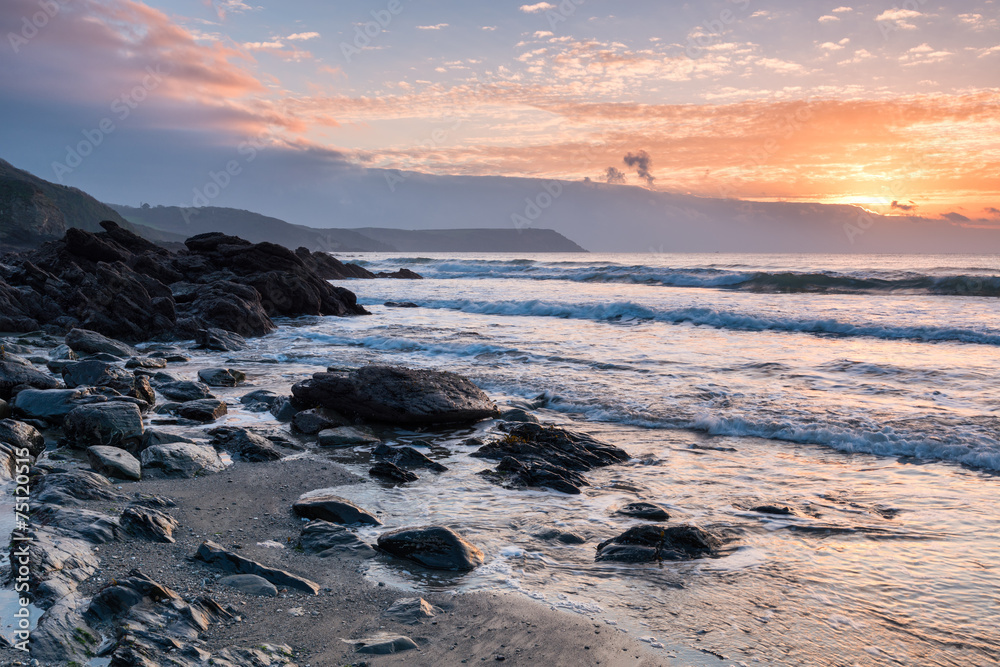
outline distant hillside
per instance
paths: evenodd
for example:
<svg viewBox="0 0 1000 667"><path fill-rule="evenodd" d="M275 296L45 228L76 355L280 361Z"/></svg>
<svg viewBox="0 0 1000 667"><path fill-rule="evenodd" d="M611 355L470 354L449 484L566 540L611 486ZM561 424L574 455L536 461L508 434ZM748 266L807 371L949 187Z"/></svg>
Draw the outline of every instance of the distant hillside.
<svg viewBox="0 0 1000 667"><path fill-rule="evenodd" d="M552 230L527 228L523 229L462 229L406 230L383 228L357 228L356 231L370 238L386 243L403 252L586 252L586 250L564 236Z"/></svg>
<svg viewBox="0 0 1000 667"><path fill-rule="evenodd" d="M0 159L0 246L1 250L35 247L46 241L62 238L67 228L76 228L94 232L103 231L99 224L102 220L110 220L152 241L182 241L179 237L128 223L116 211L80 190L45 181Z"/></svg>
<svg viewBox="0 0 1000 667"><path fill-rule="evenodd" d="M279 219L244 210L216 207L186 209L174 206L150 206L138 208L112 204L114 208L130 222L187 237L212 230L242 237L254 242L271 241L293 248L304 247L314 251L341 252L390 251L411 252L586 252L580 246L552 230L503 228L499 229L467 229L405 230L373 227L360 229L316 228L292 224Z"/></svg>

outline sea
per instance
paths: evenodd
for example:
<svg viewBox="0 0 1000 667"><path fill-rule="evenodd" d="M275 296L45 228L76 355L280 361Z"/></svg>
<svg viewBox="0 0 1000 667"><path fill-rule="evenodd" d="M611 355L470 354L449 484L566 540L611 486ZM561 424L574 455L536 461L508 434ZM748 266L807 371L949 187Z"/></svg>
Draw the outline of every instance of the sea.
<svg viewBox="0 0 1000 667"><path fill-rule="evenodd" d="M374 271L416 270L423 280L344 280L372 316L282 320L276 333L252 341L242 365L257 385L282 391L311 372L381 363L454 371L469 377L503 407L530 409L541 421L589 434L627 450L630 462L586 473L591 485L575 496L542 489L507 490L476 474L492 464L470 456L469 437L491 438L493 421L461 429L396 431L389 444L414 444L450 468L401 487L372 482L342 487L337 492L382 515L386 527L359 530L370 541L386 528L433 523L451 526L486 553L485 565L459 576L430 573L378 558L364 566L366 577L420 593L507 592L588 617L610 632L626 632L649 645L666 664L987 666L1000 661L1000 255L496 254L357 254L337 255ZM595 545L641 522L615 513L635 500L659 503L671 514L667 525L690 524L736 536L719 557L680 563L628 565L595 562ZM304 453L340 462L367 479L368 450L361 448ZM581 535L584 544L566 544L543 537L552 528ZM754 511L763 504L791 508L789 516ZM231 411L230 421L264 419ZM417 307L386 307L386 302L410 302Z"/></svg>

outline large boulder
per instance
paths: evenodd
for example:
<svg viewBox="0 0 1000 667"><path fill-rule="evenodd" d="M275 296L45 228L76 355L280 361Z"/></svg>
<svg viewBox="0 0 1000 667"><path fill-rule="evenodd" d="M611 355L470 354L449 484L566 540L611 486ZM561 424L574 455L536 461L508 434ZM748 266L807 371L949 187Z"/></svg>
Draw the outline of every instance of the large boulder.
<svg viewBox="0 0 1000 667"><path fill-rule="evenodd" d="M293 395L303 403L330 408L349 417L375 422L399 425L461 424L496 417L499 413L495 404L468 379L450 372L412 369L400 367L372 365L348 372L332 373L317 373L310 379L299 382L292 389Z"/></svg>
<svg viewBox="0 0 1000 667"><path fill-rule="evenodd" d="M63 380L68 388L75 388L81 386L110 386L121 383L130 383L133 379L133 373L116 364L95 360L86 360L64 364L61 371Z"/></svg>
<svg viewBox="0 0 1000 667"><path fill-rule="evenodd" d="M140 442L143 432L142 414L134 404L114 401L76 407L67 415L63 424L64 433L71 446L83 449L93 446L106 446L126 448Z"/></svg>
<svg viewBox="0 0 1000 667"><path fill-rule="evenodd" d="M177 414L186 419L206 423L215 421L228 412L226 403L218 399L200 399L183 403L177 408Z"/></svg>
<svg viewBox="0 0 1000 667"><path fill-rule="evenodd" d="M210 446L180 442L151 446L141 452L141 461L143 469L146 473L154 471L166 477L178 477L189 478L209 474L223 470L225 466L214 448Z"/></svg>
<svg viewBox="0 0 1000 667"><path fill-rule="evenodd" d="M248 574L252 574L262 577L276 586L286 587L312 594L317 594L321 587L314 582L286 571L266 566L224 549L217 543L210 541L205 541L199 547L194 557L229 572Z"/></svg>
<svg viewBox="0 0 1000 667"><path fill-rule="evenodd" d="M194 338L197 346L204 349L209 349L219 351L237 351L247 348L247 341L240 335L223 329L215 328L209 328L196 330Z"/></svg>
<svg viewBox="0 0 1000 667"><path fill-rule="evenodd" d="M161 394L170 400L184 402L197 400L214 397L209 386L201 382L187 381L174 381L172 382L157 383L156 388Z"/></svg>
<svg viewBox="0 0 1000 667"><path fill-rule="evenodd" d="M320 557L343 556L352 556L364 558L369 558L375 555L374 549L345 527L322 520L313 520L304 526L301 533L299 545L306 552L314 553Z"/></svg>
<svg viewBox="0 0 1000 667"><path fill-rule="evenodd" d="M376 445L381 442L377 436L367 429L363 429L349 426L343 426L330 429L321 430L318 434L318 444L323 447L352 447L360 445Z"/></svg>
<svg viewBox="0 0 1000 667"><path fill-rule="evenodd" d="M271 461L280 459L281 455L267 438L242 428L228 427L219 427L208 432L213 438L213 444L220 449L228 452L234 457L249 462L256 462Z"/></svg>
<svg viewBox="0 0 1000 667"><path fill-rule="evenodd" d="M629 529L620 535L600 543L597 547L596 560L635 563L686 560L715 555L722 543L720 538L696 526L686 525L669 527L657 525L643 525Z"/></svg>
<svg viewBox="0 0 1000 667"><path fill-rule="evenodd" d="M666 509L659 504L641 501L629 503L618 509L616 513L626 516L652 521L665 521L669 520L669 515Z"/></svg>
<svg viewBox="0 0 1000 667"><path fill-rule="evenodd" d="M13 403L14 414L30 419L38 419L57 424L61 423L67 414L80 405L90 404L107 401L107 397L95 394L92 389L80 389L24 390L18 393Z"/></svg>
<svg viewBox="0 0 1000 667"><path fill-rule="evenodd" d="M484 555L479 549L465 540L449 528L440 526L428 526L412 528L402 528L379 535L377 542L379 548L386 553L413 561L429 569L457 571L469 571L483 563Z"/></svg>
<svg viewBox="0 0 1000 667"><path fill-rule="evenodd" d="M88 459L92 468L98 472L112 478L137 481L141 479L141 464L133 455L126 451L117 447L101 446L92 446L87 449Z"/></svg>
<svg viewBox="0 0 1000 667"><path fill-rule="evenodd" d="M0 424L0 443L5 443L17 449L27 449L31 456L37 457L45 448L44 436L34 427L25 423L11 419L1 419Z"/></svg>
<svg viewBox="0 0 1000 667"><path fill-rule="evenodd" d="M137 351L132 347L124 343L114 340L94 331L82 329L72 329L66 336L65 344L75 352L88 354L107 353L125 359L138 355Z"/></svg>
<svg viewBox="0 0 1000 667"><path fill-rule="evenodd" d="M380 521L373 515L345 498L324 492L312 492L302 495L293 505L293 510L295 514L303 518L321 520L341 524L357 524L382 525Z"/></svg>
<svg viewBox="0 0 1000 667"><path fill-rule="evenodd" d="M447 467L429 458L417 450L408 446L394 447L384 444L380 444L372 450L373 458L385 460L392 463L401 468L425 468L437 472L447 472ZM322 432L319 439L322 446Z"/></svg>
<svg viewBox="0 0 1000 667"><path fill-rule="evenodd" d="M20 387L42 389L51 389L59 386L58 380L49 375L37 370L31 366L7 359L3 359L0 355L0 400L11 400L15 388Z"/></svg>
<svg viewBox="0 0 1000 667"><path fill-rule="evenodd" d="M222 368L206 368L198 371L198 376L201 382L211 387L234 387L244 382L246 378L246 374L239 370Z"/></svg>

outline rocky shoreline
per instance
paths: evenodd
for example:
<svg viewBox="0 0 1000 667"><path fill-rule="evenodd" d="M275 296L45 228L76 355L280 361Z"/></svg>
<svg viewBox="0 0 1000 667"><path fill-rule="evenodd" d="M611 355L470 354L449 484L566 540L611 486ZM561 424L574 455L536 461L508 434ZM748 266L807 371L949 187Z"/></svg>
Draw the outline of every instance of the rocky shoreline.
<svg viewBox="0 0 1000 667"><path fill-rule="evenodd" d="M482 477L503 487L574 494L587 484L586 471L628 461L627 452L583 434L545 425L523 410L502 411L468 379L451 373L375 365L351 370L332 368L294 383L288 394L247 387L247 374L219 353L220 365L193 367L184 344L221 352L244 344L241 338L272 330L271 316L364 314L349 291L331 286L323 276L354 271L332 259L212 234L187 240L187 253L168 253L108 223L104 235L72 235L33 254L7 258L0 293L24 310L3 310L5 324L36 325L31 332L4 340L0 353L0 481L28 482L30 519L10 548L8 584L15 583L18 562L27 561L30 601L42 614L31 634L31 658L41 665L322 665L369 661L373 664L456 664L486 660L526 664L623 664L660 664L649 648L587 619L551 611L528 600L499 595L429 596L427 600L365 581L358 571L371 557L445 573L470 572L484 563L484 553L451 526L423 526L417 516L404 528L382 531L374 545L359 538L353 527L382 525L379 516L330 490L367 481L314 454L326 448L363 447L371 452L371 478L401 487L423 475L447 475L448 468L415 447L390 446L392 429L447 428L491 420L490 437L466 443L479 447L473 455L496 463ZM711 556L725 539L695 527L651 524L606 537L594 559L635 563ZM85 290L111 271L131 289L114 301L110 282L102 299L67 296L67 289ZM215 424L233 409L259 416L254 428ZM669 519L661 507L628 507L621 513L656 523ZM29 664L24 652L0 645L2 664ZM183 268L181 278L164 283L166 272ZM225 317L229 308L248 309L245 317ZM125 341L104 335L108 331L130 332ZM30 461L27 481L18 465Z"/></svg>

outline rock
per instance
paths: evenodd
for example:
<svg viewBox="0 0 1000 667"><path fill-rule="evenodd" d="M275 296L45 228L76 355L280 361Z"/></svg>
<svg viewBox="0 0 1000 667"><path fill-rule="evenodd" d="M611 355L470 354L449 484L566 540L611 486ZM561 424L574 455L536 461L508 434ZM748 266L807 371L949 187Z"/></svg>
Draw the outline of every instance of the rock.
<svg viewBox="0 0 1000 667"><path fill-rule="evenodd" d="M715 555L722 543L719 538L696 526L686 525L670 527L655 525L643 525L631 528L618 536L600 543L597 547L596 561L611 561L632 563L686 560Z"/></svg>
<svg viewBox="0 0 1000 667"><path fill-rule="evenodd" d="M348 421L341 415L331 410L320 408L304 410L295 413L291 419L293 428L302 433L310 435L317 434L322 431L348 425Z"/></svg>
<svg viewBox="0 0 1000 667"><path fill-rule="evenodd" d="M346 416L369 421L400 425L452 424L469 423L497 416L498 412L494 403L468 379L450 372L410 369L398 367L372 365L346 372L314 374L312 378L295 384L292 389L293 395L302 402L335 410Z"/></svg>
<svg viewBox="0 0 1000 667"><path fill-rule="evenodd" d="M228 412L226 403L218 399L201 399L181 403L177 410L177 414L186 419L206 423L215 421Z"/></svg>
<svg viewBox="0 0 1000 667"><path fill-rule="evenodd" d="M32 519L41 525L54 527L57 531L93 544L104 544L115 539L119 528L119 522L111 516L90 510L73 507L64 507L48 504L42 504L32 510Z"/></svg>
<svg viewBox="0 0 1000 667"><path fill-rule="evenodd" d="M252 411L262 411L270 409L279 396L273 392L268 390L256 390L246 394L240 398L240 402ZM263 406L263 409L259 409L259 406Z"/></svg>
<svg viewBox="0 0 1000 667"><path fill-rule="evenodd" d="M293 505L293 510L297 516L309 519L316 519L341 524L359 524L381 525L381 523L375 516L346 499L329 493L315 491L302 495Z"/></svg>
<svg viewBox="0 0 1000 667"><path fill-rule="evenodd" d="M134 374L115 364L94 360L86 360L67 364L63 368L62 373L63 379L67 387L74 388L81 386L111 386L115 383L131 382Z"/></svg>
<svg viewBox="0 0 1000 667"><path fill-rule="evenodd" d="M283 570L268 567L224 549L219 545L211 541L204 541L198 549L195 558L216 566L226 571L237 573L258 575L276 586L285 587L316 595L321 587L316 583Z"/></svg>
<svg viewBox="0 0 1000 667"><path fill-rule="evenodd" d="M138 355L137 351L131 346L112 339L93 331L82 329L73 329L66 335L65 344L77 353L86 353L90 354L105 353L124 359Z"/></svg>
<svg viewBox="0 0 1000 667"><path fill-rule="evenodd" d="M0 400L9 401L13 396L16 388L53 389L59 386L58 381L51 376L35 369L31 366L8 360L0 359Z"/></svg>
<svg viewBox="0 0 1000 667"><path fill-rule="evenodd" d="M197 346L204 349L209 349L219 351L237 351L247 348L246 340L238 334L221 329L215 328L209 328L207 329L201 329L196 332L195 339Z"/></svg>
<svg viewBox="0 0 1000 667"><path fill-rule="evenodd" d="M394 272L391 273L387 272L380 272L376 274L378 278L407 279L422 279L422 276L411 270L405 268L401 268Z"/></svg>
<svg viewBox="0 0 1000 667"><path fill-rule="evenodd" d="M209 398L215 398L211 393L210 387L202 382L184 381L175 381L157 384L156 389L167 398L173 401L185 402Z"/></svg>
<svg viewBox="0 0 1000 667"><path fill-rule="evenodd" d="M74 409L81 405L107 401L107 397L96 395L92 389L82 389L23 390L19 392L13 403L13 413L31 419L39 419L55 424L61 424L66 416Z"/></svg>
<svg viewBox="0 0 1000 667"><path fill-rule="evenodd" d="M504 421L513 422L518 422L539 423L538 418L522 409L510 409L500 414L499 418Z"/></svg>
<svg viewBox="0 0 1000 667"><path fill-rule="evenodd" d="M509 456L503 458L494 470L488 470L478 473L492 482L509 489L520 489L532 487L546 488L569 494L579 494L581 487L590 485L580 473L548 463L531 460L524 463Z"/></svg>
<svg viewBox="0 0 1000 667"><path fill-rule="evenodd" d="M503 426L507 434L504 438L491 441L471 455L475 457L499 460L509 456L521 462L536 461L553 464L571 471L584 472L596 468L628 461L629 455L618 447L602 442L590 436L559 428L531 423L509 423Z"/></svg>
<svg viewBox="0 0 1000 667"><path fill-rule="evenodd" d="M387 532L380 535L377 542L380 550L395 556L411 560L429 569L459 571L469 571L483 563L484 555L480 550L463 539L448 527L428 526L413 528L403 528Z"/></svg>
<svg viewBox="0 0 1000 667"><path fill-rule="evenodd" d="M145 357L130 357L124 366L127 368L159 369L167 367L167 359L163 358Z"/></svg>
<svg viewBox="0 0 1000 667"><path fill-rule="evenodd" d="M391 447L385 444L379 444L372 452L373 457L390 462L404 469L415 468L425 468L437 472L448 471L447 467L429 458L414 448L406 446L402 447Z"/></svg>
<svg viewBox="0 0 1000 667"><path fill-rule="evenodd" d="M115 502L124 500L128 497L115 490L110 481L102 475L92 472L79 470L74 472L52 473L44 476L36 483L32 493L35 503L40 504L46 503L61 506L74 506L86 501L104 501Z"/></svg>
<svg viewBox="0 0 1000 667"><path fill-rule="evenodd" d="M0 398L0 419L5 419L11 417L12 413L12 409L8 402Z"/></svg>
<svg viewBox="0 0 1000 667"><path fill-rule="evenodd" d="M750 510L755 512L768 514L789 516L795 514L794 510L786 506L766 505L761 505L759 506L751 507Z"/></svg>
<svg viewBox="0 0 1000 667"><path fill-rule="evenodd" d="M235 589L241 593L248 595L262 597L277 597L278 593L278 589L271 583L262 577L252 574L242 574L223 577L217 582Z"/></svg>
<svg viewBox="0 0 1000 667"><path fill-rule="evenodd" d="M354 644L356 652L365 654L382 655L393 654L415 649L419 649L419 647L411 638L403 636L382 633L371 637L355 640L344 640L349 643Z"/></svg>
<svg viewBox="0 0 1000 667"><path fill-rule="evenodd" d="M625 505L615 513L651 521L667 521L669 517L667 510L658 504L645 502L636 502Z"/></svg>
<svg viewBox="0 0 1000 667"><path fill-rule="evenodd" d="M230 453L236 458L249 462L260 462L277 460L281 458L281 454L275 448L271 441L259 435L242 428L226 427L218 427L207 432L213 436L213 444L217 447Z"/></svg>
<svg viewBox="0 0 1000 667"><path fill-rule="evenodd" d="M210 387L234 387L244 382L246 378L245 374L239 370L220 368L206 368L198 371L199 380Z"/></svg>
<svg viewBox="0 0 1000 667"><path fill-rule="evenodd" d="M318 444L323 447L351 447L361 445L369 445L378 444L381 442L370 430L347 426L323 430L318 433Z"/></svg>
<svg viewBox="0 0 1000 667"><path fill-rule="evenodd" d="M382 615L400 623L411 625L418 624L428 618L432 618L444 611L419 597L410 597L397 599Z"/></svg>
<svg viewBox="0 0 1000 667"><path fill-rule="evenodd" d="M289 422L293 420L295 415L301 410L295 405L293 396L279 396L272 403L270 410L275 419L281 422Z"/></svg>
<svg viewBox="0 0 1000 667"><path fill-rule="evenodd" d="M168 543L174 543L173 531L180 525L175 519L166 513L151 508L133 505L125 509L120 519L120 525L122 530L131 535L155 542Z"/></svg>
<svg viewBox="0 0 1000 667"><path fill-rule="evenodd" d="M63 431L71 446L81 449L85 449L91 446L105 446L127 448L140 442L143 432L142 414L134 404L113 401L76 407L66 416L63 425Z"/></svg>
<svg viewBox="0 0 1000 667"><path fill-rule="evenodd" d="M60 344L49 351L49 358L52 360L60 360L73 361L78 360L78 356L68 345Z"/></svg>
<svg viewBox="0 0 1000 667"><path fill-rule="evenodd" d="M40 455L45 448L44 436L34 427L16 420L4 418L0 422L0 443L6 443L17 449L27 449L31 456L36 457Z"/></svg>
<svg viewBox="0 0 1000 667"><path fill-rule="evenodd" d="M571 532L554 529L549 529L535 533L534 536L540 539L549 541L554 540L566 544L582 544L586 542L585 538Z"/></svg>
<svg viewBox="0 0 1000 667"><path fill-rule="evenodd" d="M223 470L225 466L213 447L209 446L179 442L152 446L144 450L141 454L141 459L143 470L147 474L154 470L166 477L181 477L188 478L216 472Z"/></svg>
<svg viewBox="0 0 1000 667"><path fill-rule="evenodd" d="M411 472L403 470L391 462L384 460L379 460L373 464L369 471L369 475L387 480L392 482L405 483L419 480L417 475Z"/></svg>
<svg viewBox="0 0 1000 667"><path fill-rule="evenodd" d="M387 301L383 305L387 307L396 308L417 308L420 306L418 304L411 302L406 302Z"/></svg>
<svg viewBox="0 0 1000 667"><path fill-rule="evenodd" d="M117 447L103 446L89 446L87 450L88 459L92 468L97 472L113 478L137 481L141 479L141 464L136 458L126 451Z"/></svg>
<svg viewBox="0 0 1000 667"><path fill-rule="evenodd" d="M321 520L314 520L304 526L300 538L299 546L305 551L312 552L321 557L342 556L353 556L365 558L374 557L375 553L373 548L343 526Z"/></svg>
<svg viewBox="0 0 1000 667"><path fill-rule="evenodd" d="M196 441L186 437L171 433L147 429L143 434L140 444L136 447L129 450L133 455L138 455L146 449L152 446L171 443L183 443L198 444Z"/></svg>

